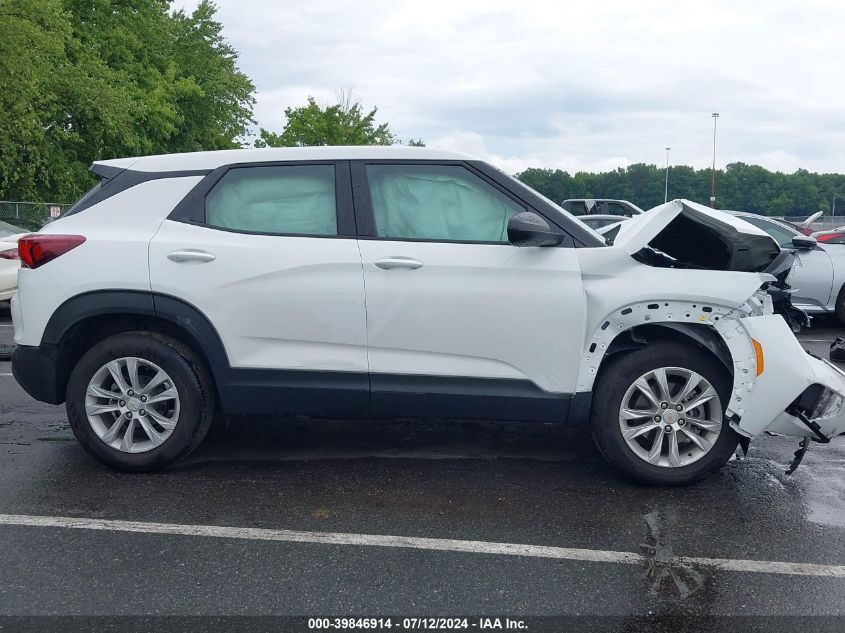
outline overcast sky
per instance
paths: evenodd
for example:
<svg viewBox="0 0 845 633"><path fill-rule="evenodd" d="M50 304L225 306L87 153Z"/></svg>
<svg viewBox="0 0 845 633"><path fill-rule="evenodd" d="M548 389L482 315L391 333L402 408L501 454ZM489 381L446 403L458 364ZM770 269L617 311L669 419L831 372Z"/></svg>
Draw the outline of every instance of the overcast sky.
<svg viewBox="0 0 845 633"><path fill-rule="evenodd" d="M328 104L339 88L352 87L366 106L378 105L379 115L402 139L421 137L427 145L468 151L513 172L532 166L595 171L641 162L664 164L666 146L671 146L670 162L706 167L712 159L712 112L719 112L716 166L739 160L789 172L801 167L816 171L845 172L845 2L820 0L716 1L687 0L467 1L216 0L225 35L240 53L240 66L258 87L255 117L260 126L276 131L282 129L284 107L303 105L309 94ZM194 8L199 0L175 0L174 7Z"/></svg>

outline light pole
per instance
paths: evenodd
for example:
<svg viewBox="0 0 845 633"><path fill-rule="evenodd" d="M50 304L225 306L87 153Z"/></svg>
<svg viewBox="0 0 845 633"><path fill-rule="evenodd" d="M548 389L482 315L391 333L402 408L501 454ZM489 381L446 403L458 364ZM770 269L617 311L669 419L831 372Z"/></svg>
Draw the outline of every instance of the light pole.
<svg viewBox="0 0 845 633"><path fill-rule="evenodd" d="M666 159L665 180L664 203L668 202L668 186L669 164L669 155L670 147L666 147Z"/></svg>
<svg viewBox="0 0 845 633"><path fill-rule="evenodd" d="M711 208L715 208L716 193L715 182L715 167L716 145L716 126L719 113L711 113L714 121L713 144L713 160L711 170L711 187L710 204Z"/></svg>

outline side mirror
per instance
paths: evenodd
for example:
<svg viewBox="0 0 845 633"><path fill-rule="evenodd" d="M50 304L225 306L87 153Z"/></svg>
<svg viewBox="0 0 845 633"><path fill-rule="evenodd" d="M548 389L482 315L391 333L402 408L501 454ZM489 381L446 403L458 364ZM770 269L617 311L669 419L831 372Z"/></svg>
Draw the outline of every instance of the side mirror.
<svg viewBox="0 0 845 633"><path fill-rule="evenodd" d="M545 219L535 213L526 211L518 213L511 217L507 225L508 240L512 245L520 247L530 247L553 246L559 244L563 241L563 235L557 230L552 228Z"/></svg>
<svg viewBox="0 0 845 633"><path fill-rule="evenodd" d="M792 244L794 248L802 250L812 250L817 246L817 242L816 238L811 237L803 235L795 235L792 239Z"/></svg>

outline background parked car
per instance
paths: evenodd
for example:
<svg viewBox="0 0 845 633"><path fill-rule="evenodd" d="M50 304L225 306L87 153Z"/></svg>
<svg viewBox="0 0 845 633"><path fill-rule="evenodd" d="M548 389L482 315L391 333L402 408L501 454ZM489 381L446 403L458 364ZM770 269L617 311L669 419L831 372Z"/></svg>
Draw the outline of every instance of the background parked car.
<svg viewBox="0 0 845 633"><path fill-rule="evenodd" d="M0 301L9 301L17 289L17 274L20 264L17 246L17 240L28 232L24 229L5 222L0 221Z"/></svg>
<svg viewBox="0 0 845 633"><path fill-rule="evenodd" d="M845 244L845 226L823 231L818 231L811 234L817 241L826 244Z"/></svg>
<svg viewBox="0 0 845 633"><path fill-rule="evenodd" d="M623 217L631 217L643 213L641 208L626 200L610 199L566 199L560 205L575 216L592 215L607 215Z"/></svg>
<svg viewBox="0 0 845 633"><path fill-rule="evenodd" d="M595 215L577 216L579 220L594 230L596 230L618 223L628 218L622 217L611 215L599 214L601 215Z"/></svg>
<svg viewBox="0 0 845 633"><path fill-rule="evenodd" d="M818 243L814 237L806 236L782 220L744 212L728 211L765 231L777 241L781 248L794 251L796 255L795 265L788 281L794 290L792 301L794 305L810 314L835 314L840 323L845 324L845 247L830 242Z"/></svg>

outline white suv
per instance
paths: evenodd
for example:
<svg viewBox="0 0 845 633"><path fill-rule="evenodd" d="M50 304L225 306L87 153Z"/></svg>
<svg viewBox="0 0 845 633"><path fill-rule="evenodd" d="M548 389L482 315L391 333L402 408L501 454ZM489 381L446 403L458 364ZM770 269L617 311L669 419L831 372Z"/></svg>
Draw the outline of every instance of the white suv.
<svg viewBox="0 0 845 633"><path fill-rule="evenodd" d="M223 151L102 161L91 167L103 180L63 217L20 242L19 290L12 307L15 330L14 375L31 396L48 403L66 403L70 424L80 442L97 460L122 471L156 470L187 454L202 440L215 414L254 414L590 421L599 449L615 468L644 483L681 484L699 480L725 464L739 443L766 430L823 441L845 428L841 407L845 378L836 368L804 353L764 289L776 278L761 271L782 259L777 244L757 228L684 201L675 201L631 219L613 231L613 247L553 203L487 163L454 152L404 147L324 147Z"/></svg>

